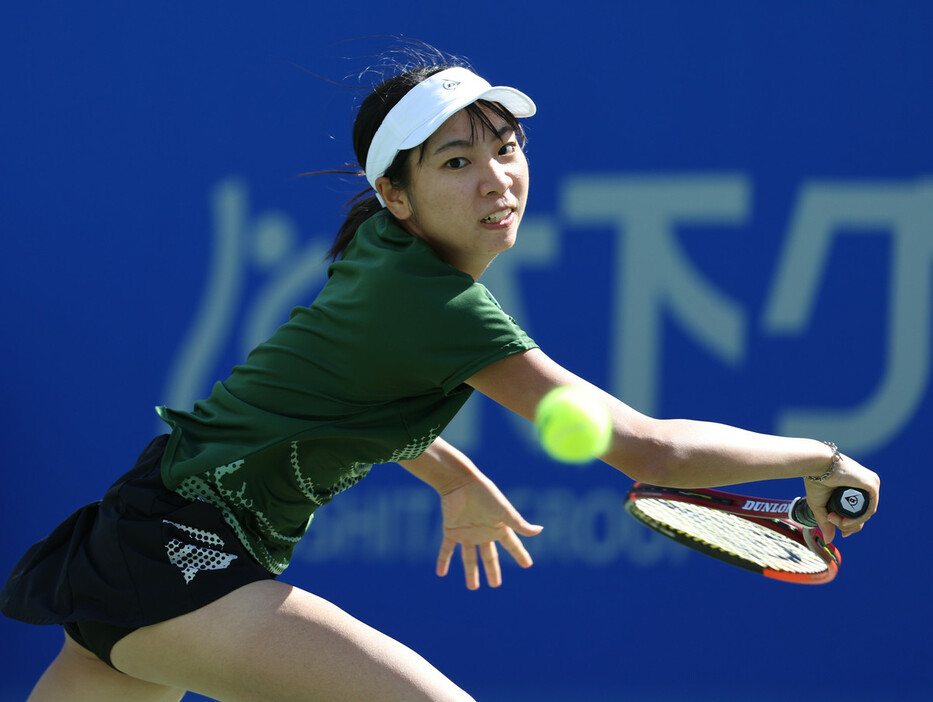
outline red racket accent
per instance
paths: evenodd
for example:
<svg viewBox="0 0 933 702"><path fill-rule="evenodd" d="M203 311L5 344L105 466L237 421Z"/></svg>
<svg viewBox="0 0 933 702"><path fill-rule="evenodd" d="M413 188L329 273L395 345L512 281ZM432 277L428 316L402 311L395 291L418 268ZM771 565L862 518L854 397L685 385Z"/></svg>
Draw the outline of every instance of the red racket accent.
<svg viewBox="0 0 933 702"><path fill-rule="evenodd" d="M830 544L826 544L819 529L796 523L791 516L810 511L800 500L766 499L708 489L675 489L636 483L629 491L625 504L626 510L640 522L677 542L717 559L780 581L802 584L822 584L830 581L836 576L841 558L839 552Z"/></svg>

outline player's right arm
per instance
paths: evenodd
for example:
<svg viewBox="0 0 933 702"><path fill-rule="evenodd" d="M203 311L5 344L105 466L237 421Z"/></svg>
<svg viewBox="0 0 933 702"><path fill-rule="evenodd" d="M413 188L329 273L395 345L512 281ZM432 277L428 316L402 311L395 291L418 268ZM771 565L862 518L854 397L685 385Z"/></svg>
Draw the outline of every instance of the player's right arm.
<svg viewBox="0 0 933 702"><path fill-rule="evenodd" d="M684 488L715 487L764 480L822 475L832 462L833 450L821 441L761 434L718 423L683 419L661 420L642 414L618 399L600 390L612 414L613 437L609 450L600 458L610 465L636 480L657 485ZM538 348L507 357L484 368L468 380L468 384L505 407L532 421L539 401L552 389L562 385L581 384L594 387L551 359ZM866 515L856 520L843 520L834 515L831 522L846 532L857 531L876 509L880 482L876 474L846 456L832 477L827 479L817 491L843 485L865 489L871 497L872 506ZM825 528L830 528L824 513L815 515Z"/></svg>

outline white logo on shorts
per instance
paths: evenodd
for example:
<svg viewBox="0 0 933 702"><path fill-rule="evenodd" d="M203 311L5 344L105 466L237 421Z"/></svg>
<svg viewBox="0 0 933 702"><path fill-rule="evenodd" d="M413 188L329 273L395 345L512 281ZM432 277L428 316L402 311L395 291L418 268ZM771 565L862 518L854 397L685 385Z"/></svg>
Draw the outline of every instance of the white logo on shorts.
<svg viewBox="0 0 933 702"><path fill-rule="evenodd" d="M165 544L168 557L170 562L181 569L186 583L190 583L200 570L219 570L227 568L237 556L225 552L191 543L186 543L178 539L172 539ZM223 547L225 542L216 534L183 525L163 519L164 524L169 524L179 529L194 539L213 546Z"/></svg>

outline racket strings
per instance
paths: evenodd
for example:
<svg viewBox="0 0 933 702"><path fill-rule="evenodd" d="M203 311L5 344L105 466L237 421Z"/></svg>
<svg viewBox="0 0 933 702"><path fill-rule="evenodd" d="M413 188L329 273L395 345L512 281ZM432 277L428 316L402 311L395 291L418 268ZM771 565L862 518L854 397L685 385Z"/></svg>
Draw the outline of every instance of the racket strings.
<svg viewBox="0 0 933 702"><path fill-rule="evenodd" d="M727 512L698 505L660 498L646 498L637 499L634 506L645 518L709 547L754 563L764 568L791 573L818 573L827 570L826 562L805 546L762 525Z"/></svg>

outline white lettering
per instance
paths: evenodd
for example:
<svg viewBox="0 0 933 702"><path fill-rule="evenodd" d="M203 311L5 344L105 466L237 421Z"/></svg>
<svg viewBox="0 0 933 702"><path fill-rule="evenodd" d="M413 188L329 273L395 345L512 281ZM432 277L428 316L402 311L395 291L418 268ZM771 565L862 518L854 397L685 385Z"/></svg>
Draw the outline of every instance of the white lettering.
<svg viewBox="0 0 933 702"><path fill-rule="evenodd" d="M648 415L657 413L661 373L658 362L662 357L661 321L668 310L679 324L724 362L737 366L745 354L745 316L738 304L724 295L700 274L683 253L674 234L676 225L743 225L749 214L750 188L745 177L713 175L642 177L573 176L564 187L562 212L575 223L614 224L619 244L613 268L616 285L614 300L618 323L613 320L612 391Z"/></svg>
<svg viewBox="0 0 933 702"><path fill-rule="evenodd" d="M847 236L882 229L890 234L893 245L889 276L890 282L887 315L886 365L876 391L854 408L788 409L778 418L778 433L790 435L829 436L852 451L872 451L889 442L911 418L927 390L929 375L931 308L931 279L933 259L933 183L928 178L914 183L867 183L863 184L811 183L804 186L793 217L786 246L764 318L765 329L776 334L795 334L811 323L819 287L825 279L840 280L842 276L834 276L829 254L833 240L844 228ZM844 330L834 329L831 343L844 343ZM831 329L833 320L821 320Z"/></svg>
<svg viewBox="0 0 933 702"><path fill-rule="evenodd" d="M772 513L783 513L788 512L789 507L786 503L780 502L769 502L753 500L747 500L741 509L748 511Z"/></svg>
<svg viewBox="0 0 933 702"><path fill-rule="evenodd" d="M188 333L179 346L166 382L165 403L172 408L189 409L197 399L207 395L219 371L217 367L222 355L234 350L237 362L287 320L289 308L302 301L308 302L324 282L326 245L315 240L296 252L297 228L288 215L278 212L265 212L251 219L248 189L240 180L232 178L218 183L211 195L213 222L211 256L204 291ZM241 309L247 279L251 267L266 276L266 284L247 301L245 309ZM234 342L235 326L241 319L238 342ZM159 432L165 425L158 421Z"/></svg>

